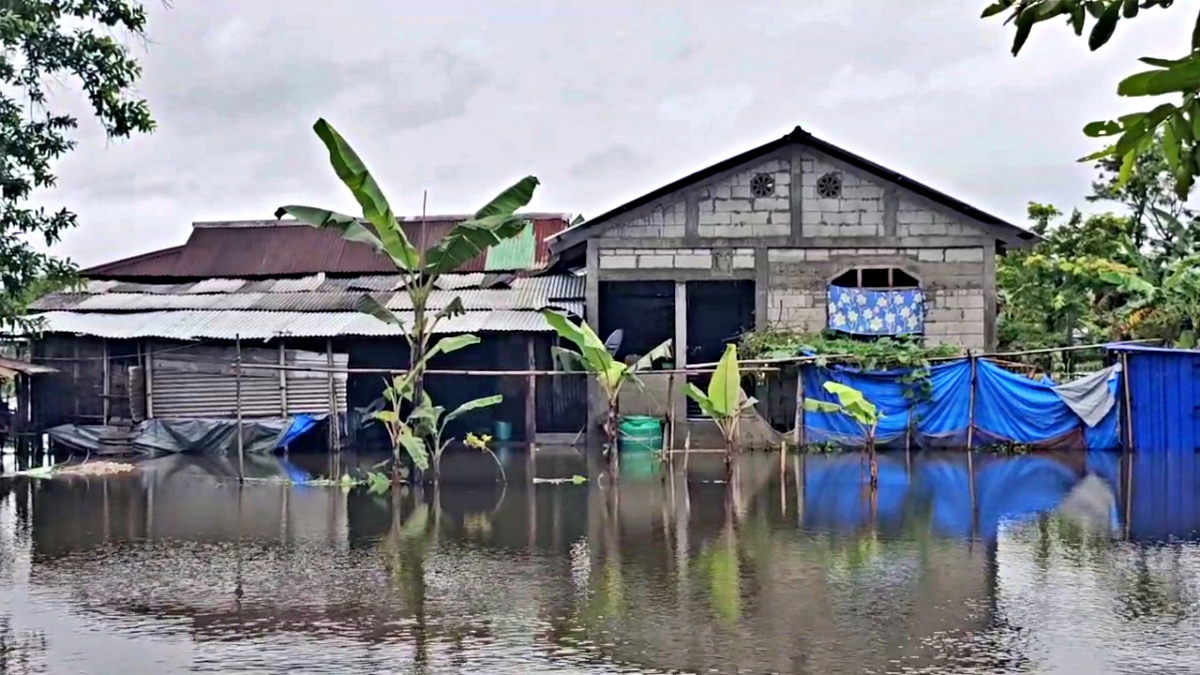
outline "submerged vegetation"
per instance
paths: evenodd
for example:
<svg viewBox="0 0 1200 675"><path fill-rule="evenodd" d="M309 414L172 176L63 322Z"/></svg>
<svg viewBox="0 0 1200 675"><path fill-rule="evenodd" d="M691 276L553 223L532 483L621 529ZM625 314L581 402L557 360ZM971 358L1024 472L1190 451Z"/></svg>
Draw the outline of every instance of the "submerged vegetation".
<svg viewBox="0 0 1200 675"><path fill-rule="evenodd" d="M335 229L347 240L365 244L392 260L403 279L403 287L411 306L411 319L405 320L368 293L360 299L359 310L402 329L410 349L410 370L394 379L385 389L386 408L374 414L387 430L393 446L393 477L398 480L401 452L421 471L433 466L435 483L439 478L439 460L448 442L443 440L445 424L468 411L499 404L502 396L488 396L469 401L448 413L432 401L424 386L424 376L431 358L480 343L475 335L456 335L433 342L439 323L465 312L459 297L437 308L429 304L439 276L453 272L485 250L521 233L529 223L515 212L529 203L539 182L531 175L517 182L431 245L413 246L381 188L351 145L324 119L318 119L313 129L326 147L332 168L362 208L361 218L311 206L289 205L278 208L276 217L290 216L311 227Z"/></svg>
<svg viewBox="0 0 1200 675"><path fill-rule="evenodd" d="M618 425L620 392L627 383L642 386L637 373L650 369L656 361L670 359L672 340L665 341L630 365L616 360L605 344L586 322L575 323L564 313L552 310L544 310L543 314L547 322L561 337L575 346L576 351L558 347L552 350L556 363L562 370L569 372L587 372L594 377L605 397L606 413L603 426L609 463L614 475L619 471Z"/></svg>
<svg viewBox="0 0 1200 675"><path fill-rule="evenodd" d="M698 404L705 416L713 421L720 431L725 443L725 463L728 471L738 450L737 446L739 422L744 415L755 407L756 399L747 395L742 388L742 379L738 362L738 351L735 345L729 343L712 376L706 392L701 390L693 384L688 383L685 390L688 396Z"/></svg>

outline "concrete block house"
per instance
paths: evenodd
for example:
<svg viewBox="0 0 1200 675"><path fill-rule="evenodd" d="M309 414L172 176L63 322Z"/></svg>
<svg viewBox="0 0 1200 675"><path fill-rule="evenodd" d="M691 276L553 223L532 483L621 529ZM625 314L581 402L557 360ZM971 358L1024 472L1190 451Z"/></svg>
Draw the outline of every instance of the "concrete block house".
<svg viewBox="0 0 1200 675"><path fill-rule="evenodd" d="M996 255L1011 247L1028 247L1036 241L1035 234L796 128L787 135L675 181L551 238L551 248L565 264L586 267L586 317L605 334L620 327L625 332L624 353L641 352L671 337L677 346L676 366L717 361L725 345L747 330L777 326L810 333L830 328L857 335L918 334L930 343L949 343L980 352L996 343ZM887 312L872 309L888 302Z"/></svg>

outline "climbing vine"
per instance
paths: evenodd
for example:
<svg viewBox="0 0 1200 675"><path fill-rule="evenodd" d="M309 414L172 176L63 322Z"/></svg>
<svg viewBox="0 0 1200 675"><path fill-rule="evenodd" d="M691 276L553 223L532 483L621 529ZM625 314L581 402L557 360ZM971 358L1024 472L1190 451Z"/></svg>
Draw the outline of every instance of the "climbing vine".
<svg viewBox="0 0 1200 675"><path fill-rule="evenodd" d="M952 345L925 345L918 338L900 337L881 337L871 340L861 340L831 331L816 333L803 333L777 328L748 332L742 336L741 356L746 359L776 359L797 356L813 356L815 365L822 368L834 362L854 366L866 371L901 370L909 371L899 380L906 385L905 396L914 400L924 400L932 394L931 371L934 359L952 357L960 354L962 350Z"/></svg>

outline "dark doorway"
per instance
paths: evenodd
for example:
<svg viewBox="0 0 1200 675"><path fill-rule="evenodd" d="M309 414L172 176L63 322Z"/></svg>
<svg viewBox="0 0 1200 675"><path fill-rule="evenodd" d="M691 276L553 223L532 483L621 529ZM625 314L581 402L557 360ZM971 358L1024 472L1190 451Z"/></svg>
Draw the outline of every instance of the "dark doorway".
<svg viewBox="0 0 1200 675"><path fill-rule="evenodd" d="M599 337L604 341L614 330L623 329L624 336L616 357L622 361L628 355L644 355L663 342L674 338L675 328L675 283L668 281L640 281L636 282L600 282L600 297Z"/></svg>
<svg viewBox="0 0 1200 675"><path fill-rule="evenodd" d="M686 283L687 301L687 364L713 363L719 360L728 344L737 342L743 334L753 329L755 325L755 283L751 280L724 280L720 281L695 281ZM703 389L707 387L711 375L701 374L688 377L690 382ZM688 417L700 416L700 412L695 403L688 399Z"/></svg>

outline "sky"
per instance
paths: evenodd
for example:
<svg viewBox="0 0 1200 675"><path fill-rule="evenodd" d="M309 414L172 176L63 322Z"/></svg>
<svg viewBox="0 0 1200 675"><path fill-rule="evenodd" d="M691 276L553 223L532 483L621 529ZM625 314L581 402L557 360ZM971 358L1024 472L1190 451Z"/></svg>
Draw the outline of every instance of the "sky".
<svg viewBox="0 0 1200 675"><path fill-rule="evenodd" d="M798 0L775 2L711 0L705 3L532 1L258 0L173 0L169 6L150 0L147 41L128 41L146 70L138 93L149 101L158 131L128 140L108 141L65 81L53 103L80 114L79 148L60 162L58 187L38 195L37 202L78 212L80 225L51 250L86 266L184 243L193 221L267 219L281 204L302 203L354 212L354 202L332 173L311 124L323 116L348 138L382 184L398 213L419 214L425 191L430 213L470 213L519 177L532 173L542 181L530 209L596 215L713 163L784 135L796 126L992 213L1022 224L1029 200L1082 208L1095 170L1074 160L1099 147L1079 131L1086 122L1138 109L1145 102L1117 99L1116 83L1139 68L1139 56L1175 57L1186 52L1191 23L1185 8L1151 11L1119 26L1113 41L1095 54L1059 22L1040 25L1018 59L1010 56L1011 27L978 18L986 0Z"/></svg>

